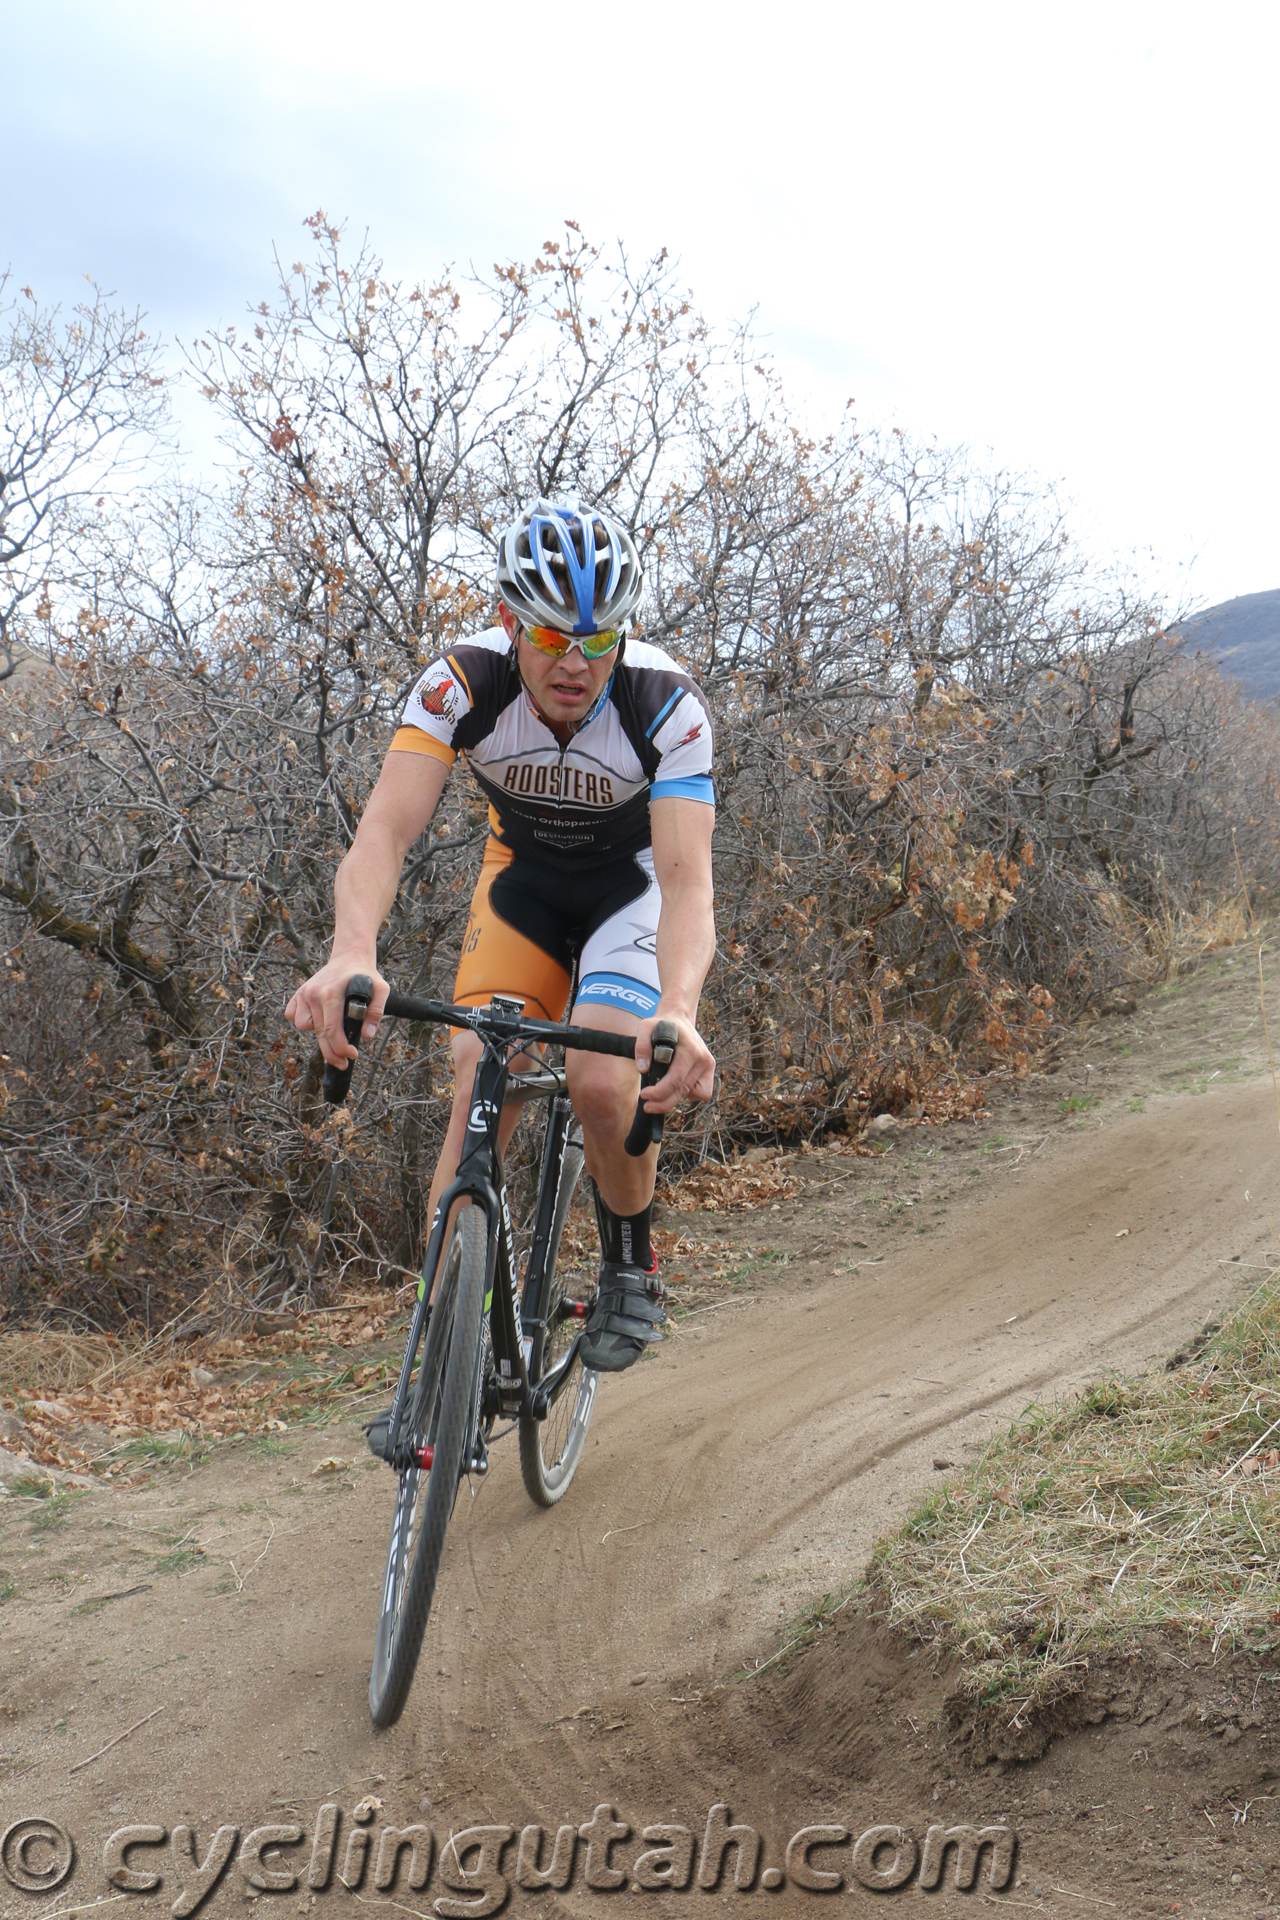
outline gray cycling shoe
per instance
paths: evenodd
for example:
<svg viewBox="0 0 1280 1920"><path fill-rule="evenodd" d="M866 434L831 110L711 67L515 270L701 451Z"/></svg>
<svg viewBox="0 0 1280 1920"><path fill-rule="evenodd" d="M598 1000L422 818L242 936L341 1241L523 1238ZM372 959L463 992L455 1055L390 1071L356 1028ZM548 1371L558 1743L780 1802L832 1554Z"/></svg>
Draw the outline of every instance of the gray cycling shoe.
<svg viewBox="0 0 1280 1920"><path fill-rule="evenodd" d="M364 1427L366 1441L370 1451L377 1457L387 1462L391 1458L388 1449L390 1419L392 1410L389 1406L385 1411L377 1416Z"/></svg>
<svg viewBox="0 0 1280 1920"><path fill-rule="evenodd" d="M665 1292L658 1278L656 1258L650 1273L635 1266L607 1261L601 1261L597 1298L589 1318L580 1350L581 1363L592 1370L615 1372L627 1369L640 1357L645 1347L659 1342L666 1317L662 1304Z"/></svg>

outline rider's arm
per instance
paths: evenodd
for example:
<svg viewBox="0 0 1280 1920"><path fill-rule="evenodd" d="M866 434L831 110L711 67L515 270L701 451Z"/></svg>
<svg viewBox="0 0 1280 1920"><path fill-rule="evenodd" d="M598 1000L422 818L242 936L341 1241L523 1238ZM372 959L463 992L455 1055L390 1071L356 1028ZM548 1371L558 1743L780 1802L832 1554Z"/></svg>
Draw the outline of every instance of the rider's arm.
<svg viewBox="0 0 1280 1920"><path fill-rule="evenodd" d="M652 1020L671 1019L677 1023L681 1042L669 1071L644 1098L649 1111L667 1112L682 1098L709 1099L713 1091L715 1061L695 1027L699 996L715 952L711 845L715 807L698 800L671 796L650 799L650 818L655 872L662 898L655 950L662 997ZM637 1041L637 1063L643 1070L649 1063L648 1033Z"/></svg>
<svg viewBox="0 0 1280 1920"><path fill-rule="evenodd" d="M302 1032L314 1031L324 1057L340 1067L356 1056L342 1032L343 997L348 980L359 972L372 977L375 991L363 1032L366 1039L375 1034L388 989L377 970L377 933L393 904L405 855L430 822L448 777L449 761L428 752L393 750L387 754L379 779L362 814L354 841L334 877L335 927L329 963L295 992L285 1008L286 1017Z"/></svg>

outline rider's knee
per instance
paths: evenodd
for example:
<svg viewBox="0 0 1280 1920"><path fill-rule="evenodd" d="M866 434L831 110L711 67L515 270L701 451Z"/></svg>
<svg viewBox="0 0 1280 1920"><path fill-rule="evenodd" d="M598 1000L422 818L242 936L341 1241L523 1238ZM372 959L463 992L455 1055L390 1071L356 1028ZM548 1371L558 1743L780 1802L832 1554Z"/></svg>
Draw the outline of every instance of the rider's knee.
<svg viewBox="0 0 1280 1920"><path fill-rule="evenodd" d="M595 1128L619 1122L634 1102L634 1093L630 1087L636 1076L626 1063L607 1056L571 1053L572 1067L568 1072L570 1093L575 1110L583 1124Z"/></svg>

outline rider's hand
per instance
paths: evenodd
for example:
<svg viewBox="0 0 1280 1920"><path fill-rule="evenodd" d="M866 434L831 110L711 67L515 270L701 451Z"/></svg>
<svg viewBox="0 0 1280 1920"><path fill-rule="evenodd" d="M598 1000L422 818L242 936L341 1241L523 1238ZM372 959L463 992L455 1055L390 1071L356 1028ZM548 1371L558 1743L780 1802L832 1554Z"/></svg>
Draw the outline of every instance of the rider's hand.
<svg viewBox="0 0 1280 1920"><path fill-rule="evenodd" d="M666 1074L651 1088L644 1089L641 1096L646 1111L657 1114L670 1112L681 1099L708 1100L713 1096L716 1066L715 1059L691 1021L670 1011L664 1011L660 1003L657 1012L636 1040L635 1059L640 1072L646 1072L651 1062L653 1030L659 1020L668 1020L678 1028L677 1048Z"/></svg>
<svg viewBox="0 0 1280 1920"><path fill-rule="evenodd" d="M347 984L355 976L364 972L373 982L373 996L361 1028L362 1039L368 1041L375 1037L389 991L389 985L365 958L333 958L293 994L285 1007L285 1016L302 1033L313 1033L324 1057L330 1064L342 1069L357 1057L357 1050L347 1041L343 1029L343 1009Z"/></svg>

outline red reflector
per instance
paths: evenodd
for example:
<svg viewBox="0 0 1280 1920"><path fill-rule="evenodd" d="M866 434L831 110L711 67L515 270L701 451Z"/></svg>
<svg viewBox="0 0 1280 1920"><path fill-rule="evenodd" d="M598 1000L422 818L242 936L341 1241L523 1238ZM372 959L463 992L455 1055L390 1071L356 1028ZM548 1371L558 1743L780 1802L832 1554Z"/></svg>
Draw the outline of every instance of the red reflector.
<svg viewBox="0 0 1280 1920"><path fill-rule="evenodd" d="M572 1317L583 1319L587 1317L588 1308L585 1302L574 1302L570 1304Z"/></svg>
<svg viewBox="0 0 1280 1920"><path fill-rule="evenodd" d="M433 1466L434 1447L427 1446L417 1450L417 1459L421 1467L428 1470Z"/></svg>

